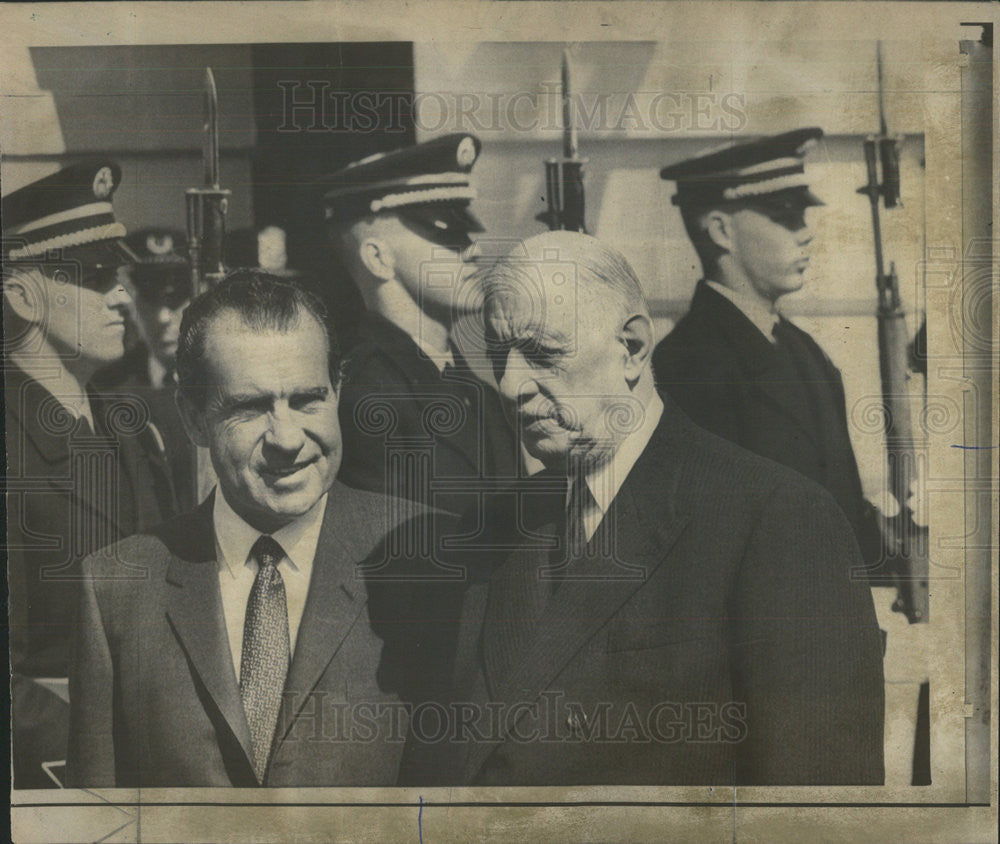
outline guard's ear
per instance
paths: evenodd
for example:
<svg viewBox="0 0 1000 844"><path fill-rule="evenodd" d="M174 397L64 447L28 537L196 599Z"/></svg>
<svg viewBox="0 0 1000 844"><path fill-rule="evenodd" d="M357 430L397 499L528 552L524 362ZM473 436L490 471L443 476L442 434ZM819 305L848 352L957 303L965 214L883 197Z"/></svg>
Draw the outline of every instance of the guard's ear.
<svg viewBox="0 0 1000 844"><path fill-rule="evenodd" d="M620 330L618 337L625 349L624 366L626 380L631 385L637 381L647 367L653 348L653 326L650 317L644 314L633 314L624 324Z"/></svg>
<svg viewBox="0 0 1000 844"><path fill-rule="evenodd" d="M716 246L726 252L732 251L733 238L732 217L727 213L718 209L714 209L707 212L702 221L702 226L709 237Z"/></svg>
<svg viewBox="0 0 1000 844"><path fill-rule="evenodd" d="M360 260L368 272L374 277L383 281L392 281L395 277L395 256L387 241L377 236L367 236L361 239L358 247Z"/></svg>
<svg viewBox="0 0 1000 844"><path fill-rule="evenodd" d="M194 445L205 448L209 447L209 440L204 412L196 406L188 390L183 387L178 387L175 392L175 400L183 425L188 437Z"/></svg>
<svg viewBox="0 0 1000 844"><path fill-rule="evenodd" d="M6 306L21 320L29 324L39 324L44 321L46 308L45 279L40 270L36 268L20 268L16 267L5 272L3 283L3 293Z"/></svg>

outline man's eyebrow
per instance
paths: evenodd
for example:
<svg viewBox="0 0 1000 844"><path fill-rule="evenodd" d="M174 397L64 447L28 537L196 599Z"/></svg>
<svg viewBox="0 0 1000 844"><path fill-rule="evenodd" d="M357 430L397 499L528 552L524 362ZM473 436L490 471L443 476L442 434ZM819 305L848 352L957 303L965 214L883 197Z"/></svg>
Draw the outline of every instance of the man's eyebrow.
<svg viewBox="0 0 1000 844"><path fill-rule="evenodd" d="M330 387L323 385L313 385L302 387L294 387L284 392L290 396L304 396L325 397L330 394Z"/></svg>
<svg viewBox="0 0 1000 844"><path fill-rule="evenodd" d="M314 385L305 387L292 387L279 393L267 392L254 392L236 393L219 396L218 405L221 410L229 410L270 404L282 396L286 396L290 398L303 398L324 400L329 397L331 391L328 386L320 385Z"/></svg>
<svg viewBox="0 0 1000 844"><path fill-rule="evenodd" d="M222 407L236 407L269 402L275 397L273 393L265 392L247 392L239 393L223 394L219 396L219 402Z"/></svg>
<svg viewBox="0 0 1000 844"><path fill-rule="evenodd" d="M573 339L554 328L542 326L533 326L520 333L512 342L519 346L536 347L540 346L545 348L558 347L570 347L573 343Z"/></svg>

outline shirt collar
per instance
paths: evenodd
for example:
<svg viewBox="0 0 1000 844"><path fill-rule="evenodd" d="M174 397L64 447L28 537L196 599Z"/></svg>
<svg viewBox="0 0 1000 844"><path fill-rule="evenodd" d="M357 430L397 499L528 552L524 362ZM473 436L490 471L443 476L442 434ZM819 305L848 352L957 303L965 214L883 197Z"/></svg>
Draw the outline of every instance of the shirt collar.
<svg viewBox="0 0 1000 844"><path fill-rule="evenodd" d="M606 513L629 473L648 444L661 418L664 408L661 398L655 392L653 399L646 407L642 423L637 429L626 436L610 459L602 463L586 474L587 485L595 503L602 513Z"/></svg>
<svg viewBox="0 0 1000 844"><path fill-rule="evenodd" d="M224 567L234 578L238 576L240 567L247 564L253 546L262 533L248 524L231 508L218 487L214 497L213 522L220 569ZM293 570L306 576L310 576L328 496L325 493L309 511L270 535L281 545Z"/></svg>
<svg viewBox="0 0 1000 844"><path fill-rule="evenodd" d="M431 360L440 372L444 372L446 366L455 366L454 356L450 346L446 351L442 352L429 346L418 335L410 337L427 358Z"/></svg>
<svg viewBox="0 0 1000 844"><path fill-rule="evenodd" d="M775 326L779 321L779 314L774 310L764 306L758 300L711 280L707 280L706 284L712 289L727 299L743 313L746 317L766 338L770 342L775 342L772 333Z"/></svg>
<svg viewBox="0 0 1000 844"><path fill-rule="evenodd" d="M167 370L159 360L153 354L149 354L147 358L147 366L150 385L155 388L159 388L170 385L164 383L167 375Z"/></svg>

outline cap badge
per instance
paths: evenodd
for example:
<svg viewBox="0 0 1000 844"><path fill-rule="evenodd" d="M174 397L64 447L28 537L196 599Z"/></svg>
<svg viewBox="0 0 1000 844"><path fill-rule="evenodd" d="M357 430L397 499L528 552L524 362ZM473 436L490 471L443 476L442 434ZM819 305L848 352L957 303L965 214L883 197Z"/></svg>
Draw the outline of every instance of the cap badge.
<svg viewBox="0 0 1000 844"><path fill-rule="evenodd" d="M169 254L173 251L174 245L172 236L168 234L162 235L151 235L146 238L146 249L153 255L161 256Z"/></svg>
<svg viewBox="0 0 1000 844"><path fill-rule="evenodd" d="M112 171L110 167L105 166L99 169L95 176L92 187L95 198L103 200L108 198L111 194L114 188L114 180Z"/></svg>
<svg viewBox="0 0 1000 844"><path fill-rule="evenodd" d="M471 137L465 137L460 141L456 152L457 162L460 167L465 167L470 166L474 163L476 156L475 145Z"/></svg>

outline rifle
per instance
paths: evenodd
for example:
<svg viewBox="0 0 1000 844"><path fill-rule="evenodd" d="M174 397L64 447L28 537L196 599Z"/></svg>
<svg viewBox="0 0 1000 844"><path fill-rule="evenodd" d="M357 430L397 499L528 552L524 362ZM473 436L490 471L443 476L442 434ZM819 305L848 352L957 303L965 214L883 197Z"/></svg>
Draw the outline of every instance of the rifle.
<svg viewBox="0 0 1000 844"><path fill-rule="evenodd" d="M561 71L562 126L563 130L563 157L546 160L546 181L547 211L537 215L536 219L547 224L551 230L571 230L585 233L584 211L585 203L583 166L587 161L578 157L577 134L572 105L568 51L563 51Z"/></svg>
<svg viewBox="0 0 1000 844"><path fill-rule="evenodd" d="M187 229L192 279L192 295L197 296L219 280L225 273L223 258L226 213L231 192L220 185L219 160L218 97L212 68L206 68L204 82L205 121L204 125L203 152L204 175L203 186L190 188L186 192Z"/></svg>
<svg viewBox="0 0 1000 844"><path fill-rule="evenodd" d="M206 68L204 80L204 98L203 155L204 173L203 186L190 188L186 192L186 214L192 297L198 296L217 283L225 274L223 259L226 214L231 191L221 188L219 166L218 97L212 68ZM215 483L215 475L205 448L195 448L193 458L194 502L199 503Z"/></svg>
<svg viewBox="0 0 1000 844"><path fill-rule="evenodd" d="M871 208L876 269L878 341L888 467L889 490L899 503L899 513L885 520L891 546L888 564L898 594L892 610L904 613L912 624L928 620L928 530L916 523L907 503L918 472L907 382L910 377L908 362L910 354L905 311L900 300L899 281L894 262L885 270L880 215L880 199L887 211L900 205L899 152L902 138L889 135L885 116L882 54L880 41L877 47L877 64L880 132L863 141L868 180L857 192L868 196Z"/></svg>

